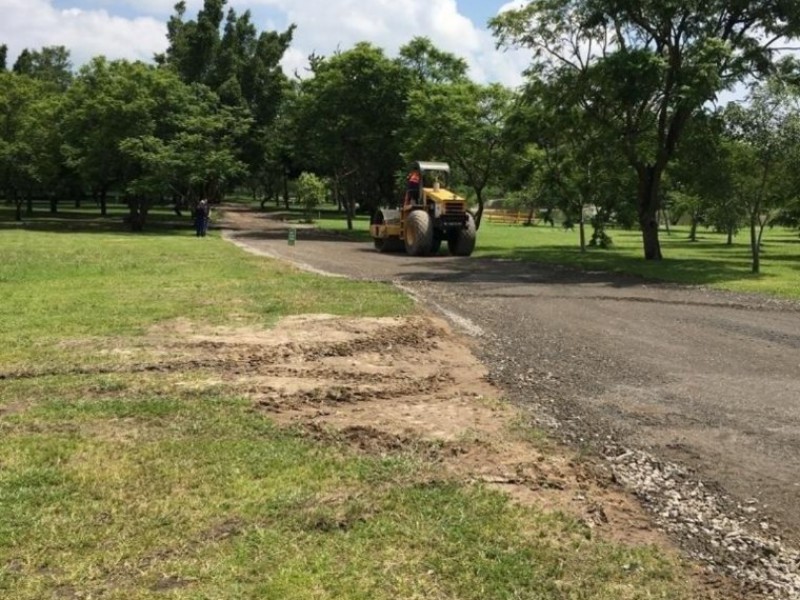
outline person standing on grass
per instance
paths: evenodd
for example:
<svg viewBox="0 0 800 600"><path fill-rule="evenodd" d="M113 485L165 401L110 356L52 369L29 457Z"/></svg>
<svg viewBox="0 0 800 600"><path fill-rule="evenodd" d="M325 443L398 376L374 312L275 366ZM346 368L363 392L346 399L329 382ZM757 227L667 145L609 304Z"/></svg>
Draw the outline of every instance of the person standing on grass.
<svg viewBox="0 0 800 600"><path fill-rule="evenodd" d="M196 234L196 237L205 237L208 228L209 210L207 200L202 199L198 204L194 212L194 222Z"/></svg>

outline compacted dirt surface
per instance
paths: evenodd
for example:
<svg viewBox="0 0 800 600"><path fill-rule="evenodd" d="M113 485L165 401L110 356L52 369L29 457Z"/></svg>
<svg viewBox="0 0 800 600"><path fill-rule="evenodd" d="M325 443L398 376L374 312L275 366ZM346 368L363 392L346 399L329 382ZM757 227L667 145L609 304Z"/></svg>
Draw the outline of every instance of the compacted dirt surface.
<svg viewBox="0 0 800 600"><path fill-rule="evenodd" d="M613 537L666 536L713 572L735 577L745 592L779 598L800 598L800 386L800 306L791 302L648 282L605 273L588 273L528 263L443 256L416 259L402 254L380 254L367 244L301 227L294 246L287 245L287 227L278 216L232 207L226 210L226 238L252 252L290 261L305 269L353 278L393 282L416 298L424 314L444 317L469 339L470 351L456 351L456 335L436 344L441 360L421 379L391 380L391 388L408 389L409 403L392 414L353 410L329 413L305 406L287 406L283 400L312 385L302 396L337 395L338 387L314 385L315 375L306 373L285 384L292 394L273 384L261 395L262 408L312 426L319 419L365 444L398 444L413 428L415 440L433 437L450 445L457 467L469 476L505 488L522 501L529 495L569 508ZM547 485L555 471L541 468L529 445L507 440L508 406L473 402L494 395L484 386L495 386L522 414L574 448L586 449L598 459L591 478L568 461L561 466L566 484ZM459 446L464 427L481 430L499 450L490 457L470 462L471 449ZM450 394L416 397L415 387L453 385L454 373L482 373L459 382L463 406ZM361 392L379 399L386 374L375 366L377 379ZM425 318L416 327L401 326L398 331L424 332L427 326L446 330L446 324ZM639 502L626 501L622 488L635 495ZM469 362L474 352L483 366ZM327 369L324 359L312 368Z"/></svg>

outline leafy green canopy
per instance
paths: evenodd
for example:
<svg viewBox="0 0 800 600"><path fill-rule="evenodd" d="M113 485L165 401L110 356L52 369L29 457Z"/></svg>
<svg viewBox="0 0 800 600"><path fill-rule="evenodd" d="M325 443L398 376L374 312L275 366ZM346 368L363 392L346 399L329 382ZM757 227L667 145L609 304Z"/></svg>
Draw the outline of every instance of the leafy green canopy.
<svg viewBox="0 0 800 600"><path fill-rule="evenodd" d="M751 76L778 70L779 45L800 35L800 4L792 0L586 0L534 0L522 8L503 13L490 23L501 45L526 47L534 51L529 77L555 82L564 90L564 101L583 110L611 133L638 177L637 205L646 259L661 259L657 215L660 205L662 177L689 122L703 104L715 98L717 93Z"/></svg>
<svg viewBox="0 0 800 600"><path fill-rule="evenodd" d="M13 67L15 73L26 75L46 83L58 91L65 91L71 83L73 76L69 50L63 46L51 46L36 50L23 49ZM2 63L6 62L4 55Z"/></svg>
<svg viewBox="0 0 800 600"><path fill-rule="evenodd" d="M760 269L760 252L764 228L778 216L781 210L798 197L798 184L797 165L800 158L800 98L782 85L773 81L753 90L747 106L731 105L726 112L729 166L732 182L732 194L738 205L746 211L749 222L753 273L758 273Z"/></svg>
<svg viewBox="0 0 800 600"><path fill-rule="evenodd" d="M131 225L140 228L150 205L162 198L177 197L192 201L200 197L217 198L225 186L241 176L246 168L238 156L235 140L247 131L252 121L245 110L222 105L217 96L205 86L185 84L170 70L124 61L107 61L99 57L82 69L65 96L60 126L63 139L61 150L66 164L78 173L86 186L102 198L112 186L123 190L132 211Z"/></svg>
<svg viewBox="0 0 800 600"><path fill-rule="evenodd" d="M26 77L21 77L3 70L0 74L0 187L8 197L15 199L19 198L20 192L34 183L37 176L33 162L36 150L27 134L34 118L34 107L37 100L44 92L42 83Z"/></svg>
<svg viewBox="0 0 800 600"><path fill-rule="evenodd" d="M450 53L441 50L435 46L429 38L423 37L416 37L400 49L399 56L400 64L411 72L417 85L468 82L468 66L465 60Z"/></svg>
<svg viewBox="0 0 800 600"><path fill-rule="evenodd" d="M478 205L476 223L479 227L485 199L484 194L487 187L498 180L499 174L508 164L507 150L503 138L505 123L514 103L514 96L512 92L499 84L481 85L469 81L457 80L446 84L429 83L413 89L409 94L408 145L405 152L420 157L444 159L457 169L461 180L474 191Z"/></svg>
<svg viewBox="0 0 800 600"><path fill-rule="evenodd" d="M249 10L240 15L232 8L224 15L225 0L205 0L195 20L185 20L186 3L182 1L175 5L175 13L170 19L167 25L169 46L165 53L156 57L157 62L175 71L184 82L192 84L204 84L217 94L225 106L248 111L250 120L247 130L241 130L236 142L242 160L251 179L263 179L265 165L278 159L274 154L279 151L271 141L275 134L275 123L289 85L280 65L280 61L291 43L294 25L283 32L267 31L258 33Z"/></svg>
<svg viewBox="0 0 800 600"><path fill-rule="evenodd" d="M302 141L302 148L297 147L301 160L319 174L331 177L337 193L345 195L351 214L356 203L369 209L394 200L394 174L401 166L399 158L405 142L400 135L405 121L408 89L410 85L409 73L396 61L387 58L381 50L367 43L360 43L350 50L325 58L315 58L312 63L313 76L301 82L295 107L296 139Z"/></svg>

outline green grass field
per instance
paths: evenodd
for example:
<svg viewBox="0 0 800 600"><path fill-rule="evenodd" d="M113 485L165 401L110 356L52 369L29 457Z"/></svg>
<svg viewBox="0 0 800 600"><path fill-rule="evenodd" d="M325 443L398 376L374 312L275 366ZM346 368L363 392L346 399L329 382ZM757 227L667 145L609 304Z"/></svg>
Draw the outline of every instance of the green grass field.
<svg viewBox="0 0 800 600"><path fill-rule="evenodd" d="M57 218L46 216L17 227L6 221L7 228L0 228L3 262L0 271L3 300L0 304L0 320L4 325L0 338L0 364L41 363L46 360L64 360L56 342L75 336L137 335L159 322L184 316L200 322L222 323L230 321L271 323L280 316L313 312L332 314L386 316L411 305L388 286L309 276L292 268L243 254L231 245L221 243L216 233L202 240L194 237L188 218L184 224L164 214L155 216L143 234L126 233L118 214L105 220L93 216L83 223L74 212Z"/></svg>
<svg viewBox="0 0 800 600"><path fill-rule="evenodd" d="M118 368L134 361L146 331L177 318L209 324L269 326L282 316L310 312L349 315L392 315L408 311L412 305L389 286L316 277L239 251L216 236L194 239L189 226L174 228L166 216L145 235L117 231L114 219L85 221L72 214L69 228L52 217L18 227L5 222L0 229L0 373L0 596L5 600L53 598L238 598L271 599L333 598L588 599L602 600L695 598L683 567L654 547L623 547L598 540L586 526L562 514L513 506L502 494L439 477L435 465L413 454L366 457L334 442L324 443L276 426L247 399L208 379L203 371L89 373L81 370L113 360Z"/></svg>
<svg viewBox="0 0 800 600"><path fill-rule="evenodd" d="M697 243L688 241L689 227L672 227L670 234L662 230L660 237L664 259L659 262L643 261L641 236L638 231L610 230L615 245L607 250L591 248L585 253L579 252L579 230L568 231L558 226L538 225L531 227L484 222L479 231L475 256L504 258L570 266L588 270L599 270L638 275L646 278L685 284L706 285L738 292L754 292L790 298L800 298L800 236L798 232L781 228L767 229L764 235L760 275L752 274L748 231L742 231L734 240L733 246L727 246L726 237L711 230L700 229ZM320 228L346 232L345 223L340 215L327 211L316 222ZM368 219L362 216L356 222L355 238L369 242ZM591 238L591 228L587 226L587 238Z"/></svg>

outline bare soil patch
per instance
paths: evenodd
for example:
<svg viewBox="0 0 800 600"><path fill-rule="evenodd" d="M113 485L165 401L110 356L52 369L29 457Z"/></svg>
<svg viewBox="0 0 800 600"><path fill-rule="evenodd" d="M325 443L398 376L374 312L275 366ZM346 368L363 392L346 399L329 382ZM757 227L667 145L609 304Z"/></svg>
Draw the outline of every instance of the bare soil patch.
<svg viewBox="0 0 800 600"><path fill-rule="evenodd" d="M485 485L507 494L516 502L542 509L564 512L585 523L598 537L627 544L654 544L677 553L670 539L651 521L639 504L616 483L609 470L593 459L581 456L530 429L531 416L503 400L503 393L488 381L487 373L464 338L453 333L445 321L424 316L400 318L341 318L323 314L285 318L272 329L199 327L185 320L171 323L149 332L148 343L159 349L175 369L201 369L205 374L195 385L224 385L251 398L255 408L284 426L294 428L313 438L376 455L411 454L425 465L423 476ZM735 586L720 578L697 571L709 598L738 598Z"/></svg>
<svg viewBox="0 0 800 600"><path fill-rule="evenodd" d="M490 487L508 495L515 502L545 511L558 511L576 518L601 539L632 545L654 544L677 556L679 549L633 497L618 484L607 464L559 444L532 427L537 416L506 401L464 337L455 334L445 320L424 316L396 318L345 318L326 315L306 315L286 318L270 329L205 326L182 319L157 326L137 343L135 357L113 365L67 371L71 374L119 373L171 378L182 391L221 386L252 399L253 410L267 415L277 423L315 439L372 455L409 455L420 461L420 480L447 480ZM697 568L694 574L704 599L754 598L729 579ZM152 588L163 591L183 586L186 582L168 579L152 582ZM120 442L134 442L139 434L133 427ZM32 377L51 374L32 372L13 376Z"/></svg>

